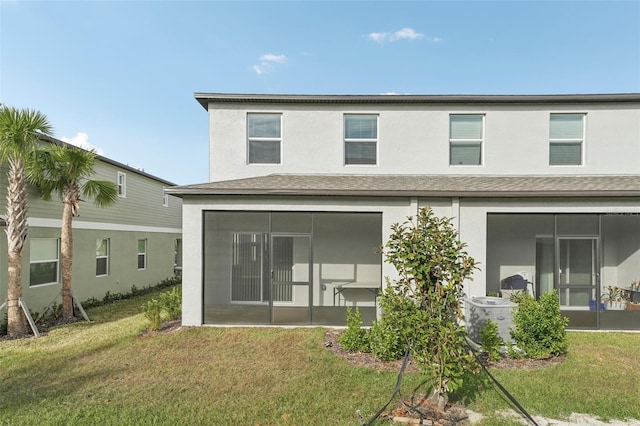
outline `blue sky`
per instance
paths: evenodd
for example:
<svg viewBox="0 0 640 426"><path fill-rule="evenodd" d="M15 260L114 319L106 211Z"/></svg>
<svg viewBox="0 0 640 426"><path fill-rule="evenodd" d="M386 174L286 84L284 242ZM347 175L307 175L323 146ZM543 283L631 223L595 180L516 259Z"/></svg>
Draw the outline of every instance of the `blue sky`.
<svg viewBox="0 0 640 426"><path fill-rule="evenodd" d="M334 1L231 1L38 1L0 0L0 103L36 109L46 114L54 127L57 138L97 149L101 154L178 184L200 183L208 180L208 115L193 97L194 92L294 94L533 94L640 92L640 1Z"/></svg>

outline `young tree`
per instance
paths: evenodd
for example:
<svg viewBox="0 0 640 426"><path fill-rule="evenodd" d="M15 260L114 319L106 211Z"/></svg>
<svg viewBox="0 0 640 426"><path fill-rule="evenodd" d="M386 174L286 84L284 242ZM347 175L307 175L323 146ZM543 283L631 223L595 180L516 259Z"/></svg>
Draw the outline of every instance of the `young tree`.
<svg viewBox="0 0 640 426"><path fill-rule="evenodd" d="M460 303L463 296L463 282L471 278L477 262L464 251L466 245L458 240L458 235L449 219L436 217L431 208L422 208L415 221L410 217L405 223L392 225L392 233L385 247L386 261L394 265L399 274L399 279L391 282L382 297L381 305L387 307L390 312L383 312L382 320L391 320L403 344L410 345L414 357L433 386L429 400L443 408L449 394L462 386L463 376L477 369L474 358L467 346L465 338L466 331L457 321L462 315Z"/></svg>
<svg viewBox="0 0 640 426"><path fill-rule="evenodd" d="M81 196L92 198L97 207L107 207L115 203L117 199L117 187L114 182L88 179L93 175L96 158L95 150L90 151L67 145L53 145L45 149L37 151L29 167L29 174L33 182L39 189L44 200L50 200L53 192L57 194L63 203L63 208L61 234L61 261L63 318L73 318L72 283L73 244L72 227L72 218L79 215L79 204Z"/></svg>
<svg viewBox="0 0 640 426"><path fill-rule="evenodd" d="M22 251L24 242L27 236L27 216L28 210L26 186L27 178L25 171L25 165L37 147L38 141L38 134L48 134L52 132L52 128L46 116L38 111L5 106L0 106L0 161L8 165L7 209L6 214L6 230L8 245L8 286L7 305L8 335L14 337L21 336L27 334L27 328L26 319L20 309L19 301L22 296Z"/></svg>

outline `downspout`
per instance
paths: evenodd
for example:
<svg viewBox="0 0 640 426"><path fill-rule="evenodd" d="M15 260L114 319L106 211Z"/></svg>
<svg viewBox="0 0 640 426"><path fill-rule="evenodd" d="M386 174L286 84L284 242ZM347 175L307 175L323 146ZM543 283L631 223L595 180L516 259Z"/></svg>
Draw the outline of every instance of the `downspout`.
<svg viewBox="0 0 640 426"><path fill-rule="evenodd" d="M460 231L460 201L459 197L452 197L451 202L451 209L452 221L455 228L458 232L459 235Z"/></svg>
<svg viewBox="0 0 640 426"><path fill-rule="evenodd" d="M418 201L418 197L410 197L410 201L409 210L411 212L413 212L409 215L417 218L419 214L419 209L420 209Z"/></svg>

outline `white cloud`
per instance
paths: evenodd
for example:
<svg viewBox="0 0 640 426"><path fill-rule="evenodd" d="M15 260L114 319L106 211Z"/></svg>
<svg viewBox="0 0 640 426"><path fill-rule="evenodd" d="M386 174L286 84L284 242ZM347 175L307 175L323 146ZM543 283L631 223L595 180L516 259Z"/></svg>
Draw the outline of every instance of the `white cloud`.
<svg viewBox="0 0 640 426"><path fill-rule="evenodd" d="M411 28L406 27L394 33L389 37L390 41L402 40L403 39L414 40L423 38L424 34L417 32Z"/></svg>
<svg viewBox="0 0 640 426"><path fill-rule="evenodd" d="M287 62L287 57L283 54L276 54L268 53L260 56L260 65L253 65L253 70L259 75L271 70L274 69L274 64L283 64Z"/></svg>
<svg viewBox="0 0 640 426"><path fill-rule="evenodd" d="M81 148L88 150L94 149L98 155L104 156L104 151L100 148L94 146L88 142L89 137L87 133L82 132L78 132L75 137L69 138L65 137L61 137L62 141Z"/></svg>
<svg viewBox="0 0 640 426"><path fill-rule="evenodd" d="M435 43L441 42L443 40L438 37L427 37L422 33L420 33L411 28L407 27L400 30L396 31L392 33L386 32L373 32L368 34L366 38L371 41L382 45L386 42L393 42L403 40L417 40L425 38L430 42Z"/></svg>
<svg viewBox="0 0 640 426"><path fill-rule="evenodd" d="M374 33L367 34L367 38L372 41L378 43L382 44L387 39L388 35L388 33Z"/></svg>
<svg viewBox="0 0 640 426"><path fill-rule="evenodd" d="M287 59L285 55L283 54L277 54L279 55L269 53L262 56L260 57L261 61L269 62L284 63L285 63Z"/></svg>

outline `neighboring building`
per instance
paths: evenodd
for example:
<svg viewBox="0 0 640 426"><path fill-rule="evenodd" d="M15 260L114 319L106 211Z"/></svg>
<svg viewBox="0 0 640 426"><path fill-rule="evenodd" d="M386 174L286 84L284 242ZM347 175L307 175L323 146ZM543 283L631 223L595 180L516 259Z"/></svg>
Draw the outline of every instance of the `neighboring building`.
<svg viewBox="0 0 640 426"><path fill-rule="evenodd" d="M470 255L479 262L480 269L464 287L469 298L498 292L503 279L523 271L537 294L558 290L562 312L569 317L572 328L640 328L640 312L601 310L599 301L609 286L628 287L640 278L640 94L487 96L375 95L369 96L253 95L196 93L195 97L208 112L210 127L210 183L172 188L170 193L183 197L184 270L183 281L183 323L187 325L218 324L345 324L345 306L358 306L367 322L376 317L376 290L398 275L377 250L388 238L392 224L404 221L424 206L431 206L437 215L451 217ZM625 291L625 295L640 302L640 293Z"/></svg>
<svg viewBox="0 0 640 426"><path fill-rule="evenodd" d="M73 240L74 248L72 285L76 297L81 301L91 298L102 299L106 293L129 293L133 284L138 288L154 285L166 278L174 277L175 267L181 267L181 227L182 199L166 194L164 190L174 184L136 169L98 155L93 179L112 181L118 185L119 193L117 202L109 208L97 208L90 199L80 204L79 217L73 218ZM23 252L23 299L31 310L40 312L57 297L57 302L61 304L60 245L60 230L63 205L55 193L50 201L40 199L37 189L30 187L29 192L28 235ZM0 297L7 298L7 238L2 237L0 247ZM6 192L7 183L6 168L2 167L0 171L0 187ZM4 220L6 213L6 197L0 197L0 213ZM41 137L44 143L64 143L53 138Z"/></svg>

